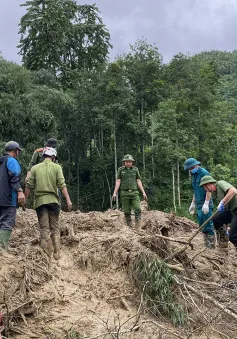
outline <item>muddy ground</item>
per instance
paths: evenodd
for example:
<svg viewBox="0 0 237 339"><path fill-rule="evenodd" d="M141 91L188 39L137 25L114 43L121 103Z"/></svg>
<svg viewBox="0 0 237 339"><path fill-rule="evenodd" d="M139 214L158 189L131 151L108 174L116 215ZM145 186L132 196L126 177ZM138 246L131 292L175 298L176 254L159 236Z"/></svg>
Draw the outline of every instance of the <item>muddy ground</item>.
<svg viewBox="0 0 237 339"><path fill-rule="evenodd" d="M217 248L213 250L204 250L201 233L193 241L193 249L189 248L181 255L168 262L175 277L175 290L178 302L182 304L188 316L186 326L174 326L169 318L163 314L152 314L144 299L144 291L137 284L132 274L131 265L140 253L149 253L163 259L184 245L162 239L156 235L162 235L185 241L196 231L197 225L187 219L157 211L143 211L143 234L137 234L134 229L129 229L125 226L122 212L110 210L105 213L94 212L86 213L75 212L67 213L62 212L60 219L62 238L61 260L49 263L39 244L39 232L36 215L33 210L19 211L16 225L10 243L8 254L0 256L0 308L3 319L0 329L4 338L41 338L56 339L60 338L81 339L103 338L146 339L201 338L199 339L237 338L237 273L236 268L237 260L234 248L229 244L229 254L223 253Z"/></svg>

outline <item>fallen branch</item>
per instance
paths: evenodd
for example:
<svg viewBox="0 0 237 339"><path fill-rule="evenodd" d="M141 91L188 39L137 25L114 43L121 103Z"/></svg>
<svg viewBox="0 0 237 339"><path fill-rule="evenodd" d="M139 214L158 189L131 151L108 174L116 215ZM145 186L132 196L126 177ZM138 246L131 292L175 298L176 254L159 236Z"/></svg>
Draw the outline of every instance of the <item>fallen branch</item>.
<svg viewBox="0 0 237 339"><path fill-rule="evenodd" d="M184 337L179 335L179 334L174 332L166 327L160 324L155 321L151 320L145 320L147 321L142 321L142 323L151 323L164 330L166 331L164 332L168 332L170 333L176 337L180 339L183 339Z"/></svg>
<svg viewBox="0 0 237 339"><path fill-rule="evenodd" d="M191 247L192 251L193 249L193 244L190 243L186 241L172 238L163 236L164 235L155 234L155 236L160 238L166 240L173 242L184 244L185 244Z"/></svg>
<svg viewBox="0 0 237 339"><path fill-rule="evenodd" d="M9 309L6 296L6 292L4 289L4 303L6 310L5 314L3 313L2 312L2 316L4 320L3 322L4 324L5 334L8 338L10 328L10 324ZM5 320L5 316L6 314L6 318Z"/></svg>
<svg viewBox="0 0 237 339"><path fill-rule="evenodd" d="M175 270L179 272L184 271L184 269L181 265L181 264L174 265L166 263L166 266L172 270Z"/></svg>
<svg viewBox="0 0 237 339"><path fill-rule="evenodd" d="M220 284L218 284L214 282L204 281L192 279L184 276L183 275L182 279L194 282L200 284L209 285L207 286L212 286L220 288L224 287Z"/></svg>
<svg viewBox="0 0 237 339"><path fill-rule="evenodd" d="M128 304L124 297L121 297L120 299L122 304L126 310L130 312L131 310L131 309Z"/></svg>
<svg viewBox="0 0 237 339"><path fill-rule="evenodd" d="M11 310L7 310L7 311L2 313L2 316L6 316L7 314L7 316L17 311L23 307L31 303L32 302L34 301L31 299L30 300L16 307Z"/></svg>
<svg viewBox="0 0 237 339"><path fill-rule="evenodd" d="M193 287L187 284L185 284L187 288L188 289L194 293L198 296L205 299L210 301L216 306L224 312L232 317L236 320L237 320L237 314L231 311L225 306L221 304L216 300L208 295L204 293L202 293L198 291Z"/></svg>

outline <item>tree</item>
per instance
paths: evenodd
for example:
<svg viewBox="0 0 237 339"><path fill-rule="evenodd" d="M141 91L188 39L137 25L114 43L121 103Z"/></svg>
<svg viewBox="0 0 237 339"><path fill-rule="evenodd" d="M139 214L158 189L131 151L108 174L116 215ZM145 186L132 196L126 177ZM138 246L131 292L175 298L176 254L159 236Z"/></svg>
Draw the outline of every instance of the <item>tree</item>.
<svg viewBox="0 0 237 339"><path fill-rule="evenodd" d="M135 97L135 108L138 113L137 118L139 119L140 123L138 127L139 143L141 150L143 161L143 169L145 170L146 166L145 155L145 145L150 141L150 137L146 127L147 121L149 121L149 115L157 106L162 96L162 88L161 71L162 59L156 46L148 44L146 40L138 40L135 44L130 46L130 52L126 55L120 58L120 62L125 65L128 80Z"/></svg>
<svg viewBox="0 0 237 339"><path fill-rule="evenodd" d="M68 78L67 70L92 69L105 61L110 47L110 36L100 17L98 8L94 5L78 5L76 1L72 0L31 0L26 2L23 6L27 7L27 12L21 19L19 32L21 37L19 46L20 50L19 54L22 55L22 60L25 67L31 70L39 70L44 68L53 70L56 75L61 75L63 79Z"/></svg>

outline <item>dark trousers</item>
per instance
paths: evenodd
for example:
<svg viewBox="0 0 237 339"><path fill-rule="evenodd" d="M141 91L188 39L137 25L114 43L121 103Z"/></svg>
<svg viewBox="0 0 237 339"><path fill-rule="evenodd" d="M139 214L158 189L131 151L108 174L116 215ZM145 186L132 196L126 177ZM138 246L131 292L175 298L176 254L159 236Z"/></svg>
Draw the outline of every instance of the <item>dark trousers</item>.
<svg viewBox="0 0 237 339"><path fill-rule="evenodd" d="M237 247L237 209L233 210L235 211L226 211L220 212L214 217L213 222L214 227L217 231L222 228L223 228L224 224L230 224L229 239L230 242L236 247Z"/></svg>
<svg viewBox="0 0 237 339"><path fill-rule="evenodd" d="M59 205L55 203L50 203L52 204L45 204L40 206L36 208L36 211L38 219L41 232L48 235L47 236L48 238L52 234L56 235L60 234L59 219L60 210L60 206Z"/></svg>
<svg viewBox="0 0 237 339"><path fill-rule="evenodd" d="M4 230L11 231L14 225L15 225L16 213L16 207L12 206L0 206L0 230Z"/></svg>

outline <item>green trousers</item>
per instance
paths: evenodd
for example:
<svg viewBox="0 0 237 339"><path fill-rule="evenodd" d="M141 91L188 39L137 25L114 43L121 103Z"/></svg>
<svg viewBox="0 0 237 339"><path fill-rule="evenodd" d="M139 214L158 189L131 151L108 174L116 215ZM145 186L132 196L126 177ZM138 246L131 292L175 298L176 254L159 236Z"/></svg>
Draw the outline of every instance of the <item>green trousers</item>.
<svg viewBox="0 0 237 339"><path fill-rule="evenodd" d="M135 219L137 220L141 219L141 212L140 201L139 192L137 191L128 192L127 190L121 190L121 199L123 211L126 219L130 219L131 217L131 210L133 210L135 214Z"/></svg>

